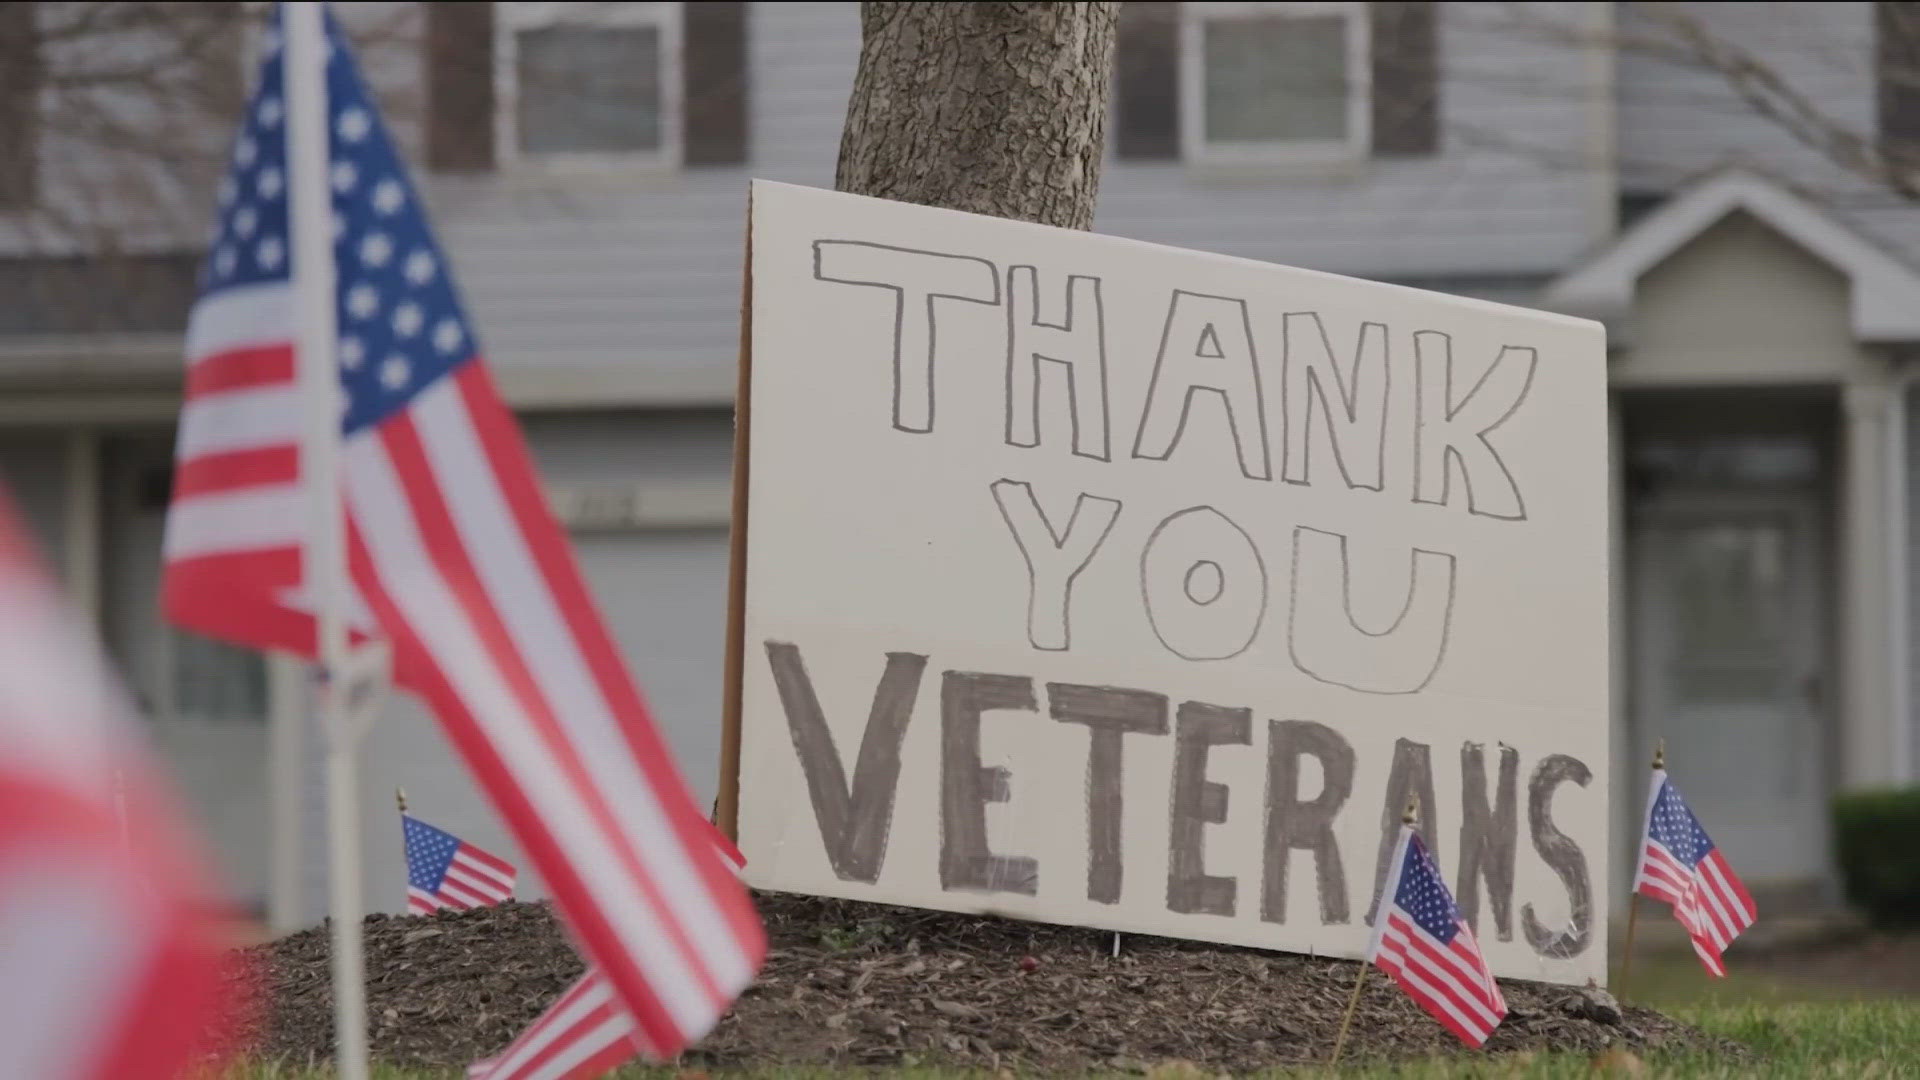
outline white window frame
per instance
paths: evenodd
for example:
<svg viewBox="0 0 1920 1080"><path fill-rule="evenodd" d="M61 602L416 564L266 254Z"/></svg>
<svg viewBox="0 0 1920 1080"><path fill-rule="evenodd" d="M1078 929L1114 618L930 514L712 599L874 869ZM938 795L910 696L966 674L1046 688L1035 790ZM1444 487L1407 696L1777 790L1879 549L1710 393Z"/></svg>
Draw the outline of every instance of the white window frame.
<svg viewBox="0 0 1920 1080"><path fill-rule="evenodd" d="M1180 31L1181 151L1184 160L1196 164L1247 165L1317 168L1353 165L1368 158L1371 146L1371 108L1370 21L1365 3L1324 0L1267 0L1263 2L1212 2L1183 4ZM1206 137L1205 63L1204 34L1207 23L1268 17L1302 17L1336 15L1345 18L1348 75L1346 138L1335 140L1275 140L1263 142L1209 142Z"/></svg>
<svg viewBox="0 0 1920 1080"><path fill-rule="evenodd" d="M682 4L677 2L519 2L499 3L495 46L495 130L498 160L502 168L594 172L617 171L671 171L680 167L682 156ZM656 65L661 81L661 145L655 150L633 151L532 153L521 150L518 120L518 33L558 25L605 27L658 27L661 54Z"/></svg>

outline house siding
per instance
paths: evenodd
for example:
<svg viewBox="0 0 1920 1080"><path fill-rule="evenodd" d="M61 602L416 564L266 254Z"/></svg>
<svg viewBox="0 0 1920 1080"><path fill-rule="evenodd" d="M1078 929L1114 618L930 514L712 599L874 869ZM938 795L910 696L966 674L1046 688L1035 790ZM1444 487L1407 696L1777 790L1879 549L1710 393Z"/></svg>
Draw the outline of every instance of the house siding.
<svg viewBox="0 0 1920 1080"><path fill-rule="evenodd" d="M634 370L636 394L649 385L678 401L726 401L733 389L746 189L750 176L828 187L859 49L857 6L850 3L762 3L752 5L749 37L752 152L747 166L593 180L515 168L483 177L435 177L433 207L495 364ZM1107 162L1096 229L1116 235L1372 277L1443 279L1456 275L1544 275L1567 265L1605 226L1594 217L1594 174L1562 163L1582 153L1600 86L1581 84L1582 53L1552 46L1515 54L1510 37L1474 13L1498 5L1447 5L1442 8L1442 152L1431 158L1368 161L1355 175L1332 178L1219 172L1179 163ZM1535 5L1559 19L1577 18L1578 5ZM1491 132L1511 145L1488 146ZM1560 92L1536 92L1549 79Z"/></svg>
<svg viewBox="0 0 1920 1080"><path fill-rule="evenodd" d="M1608 70L1575 47L1537 42L1522 48L1501 4L1441 4L1440 11L1440 153L1428 158L1375 158L1351 175L1320 178L1268 171L1109 160L1104 169L1096 230L1144 240L1377 279L1438 278L1464 274L1543 274L1562 269L1611 228L1594 195L1601 188L1610 204L1613 180L1603 153L1596 159L1590 135L1606 102ZM1592 4L1526 4L1518 7L1531 18L1577 28Z"/></svg>
<svg viewBox="0 0 1920 1080"><path fill-rule="evenodd" d="M1920 214L1911 202L1836 164L1832 158L1742 102L1726 77L1702 68L1657 57L1631 43L1661 31L1639 5L1622 5L1621 33L1628 44L1617 58L1621 189L1637 193L1665 193L1718 168L1736 166L1760 172L1807 194L1863 235L1911 262L1920 263ZM1748 53L1842 131L1871 139L1878 133L1875 5L1861 2L1801 2L1745 4L1695 3L1672 5L1685 18L1696 20L1710 37Z"/></svg>
<svg viewBox="0 0 1920 1080"><path fill-rule="evenodd" d="M734 388L748 184L752 177L831 187L840 131L859 49L857 5L837 3L765 3L752 5L748 32L751 152L745 167L689 168L669 173L589 177L556 175L528 166L479 177L434 177L430 195L442 240L452 252L491 361L504 368L527 365L633 370L633 394L644 397L652 386L679 401L729 402Z"/></svg>
<svg viewBox="0 0 1920 1080"><path fill-rule="evenodd" d="M1671 40L1660 20L1637 5L1620 5L1623 48L1620 52L1618 89L1622 183L1625 189L1662 191L1719 166L1734 164L1756 168L1793 183L1857 195L1865 185L1850 181L1825 156L1742 103L1724 75L1663 58L1633 43L1647 39ZM1696 21L1711 38L1743 50L1805 94L1815 106L1851 131L1871 133L1876 119L1873 4L1857 2L1730 4L1696 2L1671 5L1677 18Z"/></svg>
<svg viewBox="0 0 1920 1080"><path fill-rule="evenodd" d="M518 371L554 372L557 379L610 375L614 401L717 405L732 398L746 195L750 177L829 187L859 48L858 7L851 3L755 3L749 11L750 150L746 166L580 174L514 164L484 175L430 175L419 170L442 242L452 253L490 360L510 384ZM1612 189L1605 162L1586 160L1607 92L1607 69L1577 49L1548 43L1518 48L1495 3L1441 5L1441 151L1432 157L1375 159L1340 177L1221 170L1180 163L1107 162L1097 229L1117 235L1376 278L1442 285L1465 275L1535 281L1565 266L1611 226L1594 192ZM423 75L417 7L392 3L350 6L344 14L399 143L413 160L420 160ZM195 246L204 214L184 210L202 199L169 202L171 244ZM1535 18L1575 24L1592 5L1523 4Z"/></svg>

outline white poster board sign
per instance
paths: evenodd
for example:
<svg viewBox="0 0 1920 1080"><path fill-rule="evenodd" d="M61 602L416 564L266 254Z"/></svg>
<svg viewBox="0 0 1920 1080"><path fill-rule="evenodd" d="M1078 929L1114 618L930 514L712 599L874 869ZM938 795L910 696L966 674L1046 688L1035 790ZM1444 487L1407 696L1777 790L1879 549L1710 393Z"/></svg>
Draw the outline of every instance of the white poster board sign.
<svg viewBox="0 0 1920 1080"><path fill-rule="evenodd" d="M1343 956L1361 955L1386 858L1409 794L1419 795L1424 832L1497 974L1572 983L1604 979L1609 787L1606 387L1602 328L1584 321L1415 290L1078 232L761 182L751 201L751 368L739 839L758 887Z"/></svg>

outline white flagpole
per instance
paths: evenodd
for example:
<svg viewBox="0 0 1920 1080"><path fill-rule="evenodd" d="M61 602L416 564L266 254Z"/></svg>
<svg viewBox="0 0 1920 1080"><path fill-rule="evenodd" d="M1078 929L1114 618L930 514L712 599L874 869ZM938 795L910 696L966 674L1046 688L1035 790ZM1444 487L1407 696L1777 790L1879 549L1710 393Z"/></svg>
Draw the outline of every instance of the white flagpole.
<svg viewBox="0 0 1920 1080"><path fill-rule="evenodd" d="M366 1080L368 1074L356 748L360 726L354 718L346 609L348 581L340 461L342 394L336 369L335 281L328 172L328 109L325 74L327 52L321 6L316 0L295 0L284 5L283 32L296 362L306 419L299 463L310 510L303 554L303 587L317 619L320 721L326 734L333 981L337 1069L342 1080Z"/></svg>

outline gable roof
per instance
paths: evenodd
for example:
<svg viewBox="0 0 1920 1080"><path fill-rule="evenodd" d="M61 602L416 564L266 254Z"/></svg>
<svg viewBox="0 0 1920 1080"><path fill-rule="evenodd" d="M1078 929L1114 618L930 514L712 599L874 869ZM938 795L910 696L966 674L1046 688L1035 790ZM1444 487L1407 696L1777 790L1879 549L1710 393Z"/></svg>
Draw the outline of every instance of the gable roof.
<svg viewBox="0 0 1920 1080"><path fill-rule="evenodd" d="M1540 307L1595 319L1616 327L1632 310L1639 278L1733 212L1744 211L1846 276L1850 285L1850 324L1858 342L1920 341L1920 271L1882 250L1817 206L1777 184L1745 171L1730 171L1716 175L1676 195L1583 262L1552 281L1541 296Z"/></svg>

